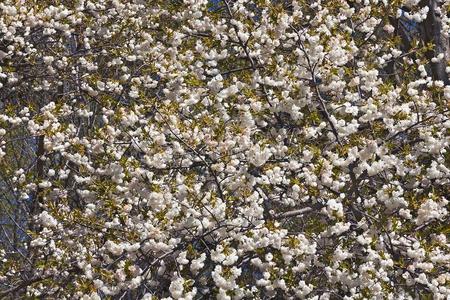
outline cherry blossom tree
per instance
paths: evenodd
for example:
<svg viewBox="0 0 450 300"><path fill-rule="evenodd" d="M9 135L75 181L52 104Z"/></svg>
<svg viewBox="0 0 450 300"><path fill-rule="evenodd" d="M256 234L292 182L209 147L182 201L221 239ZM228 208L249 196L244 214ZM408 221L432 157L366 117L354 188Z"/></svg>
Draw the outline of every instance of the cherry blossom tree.
<svg viewBox="0 0 450 300"><path fill-rule="evenodd" d="M0 13L0 298L12 299L449 299L450 263L449 223L450 163L449 0L213 0L1 0Z"/></svg>

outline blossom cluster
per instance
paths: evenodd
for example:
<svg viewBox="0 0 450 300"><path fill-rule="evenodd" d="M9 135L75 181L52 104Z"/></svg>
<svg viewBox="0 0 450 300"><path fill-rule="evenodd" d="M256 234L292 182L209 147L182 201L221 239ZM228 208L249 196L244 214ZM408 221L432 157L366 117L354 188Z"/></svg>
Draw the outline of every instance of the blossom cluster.
<svg viewBox="0 0 450 300"><path fill-rule="evenodd" d="M0 201L0 298L99 299L446 299L450 297L449 187L450 183L450 109L449 54L440 50L437 40L430 42L417 31L433 21L448 45L450 1L382 0L333 1L223 0L121 0L29 1L3 0L0 4L0 187L3 197Z"/></svg>

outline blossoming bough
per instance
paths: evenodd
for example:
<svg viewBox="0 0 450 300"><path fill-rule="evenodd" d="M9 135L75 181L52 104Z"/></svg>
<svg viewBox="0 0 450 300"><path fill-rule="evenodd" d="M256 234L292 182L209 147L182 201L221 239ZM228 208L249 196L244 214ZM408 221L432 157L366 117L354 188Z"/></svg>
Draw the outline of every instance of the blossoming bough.
<svg viewBox="0 0 450 300"><path fill-rule="evenodd" d="M0 254L0 299L99 299L446 299L450 297L449 248L449 118L448 41L450 0L342 1L187 0L183 1L105 0L47 1L2 0L0 4Z"/></svg>

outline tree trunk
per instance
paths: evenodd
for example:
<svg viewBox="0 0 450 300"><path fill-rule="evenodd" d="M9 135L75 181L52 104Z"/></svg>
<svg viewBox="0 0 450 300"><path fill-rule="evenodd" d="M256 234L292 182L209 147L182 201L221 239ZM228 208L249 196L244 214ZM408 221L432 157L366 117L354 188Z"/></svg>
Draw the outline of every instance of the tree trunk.
<svg viewBox="0 0 450 300"><path fill-rule="evenodd" d="M422 40L426 43L430 43L430 42L434 44L434 49L428 53L428 58L430 59L437 56L442 53L445 57L439 61L435 63L431 62L431 66L432 76L434 80L441 80L447 85L449 84L449 80L448 75L445 70L448 57L449 39L442 34L442 29L440 13L439 14L438 9L439 5L438 0L427 0L429 1L424 1L429 8L428 14L426 19L423 24L422 36Z"/></svg>

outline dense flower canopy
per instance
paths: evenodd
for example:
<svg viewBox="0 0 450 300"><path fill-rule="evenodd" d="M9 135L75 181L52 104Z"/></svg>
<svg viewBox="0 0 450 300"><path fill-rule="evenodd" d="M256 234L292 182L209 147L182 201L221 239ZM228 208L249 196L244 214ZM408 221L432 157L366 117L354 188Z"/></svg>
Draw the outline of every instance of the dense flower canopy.
<svg viewBox="0 0 450 300"><path fill-rule="evenodd" d="M450 154L449 0L333 0L1 0L0 13L0 298L93 299L446 299L450 296L450 251L449 232Z"/></svg>

